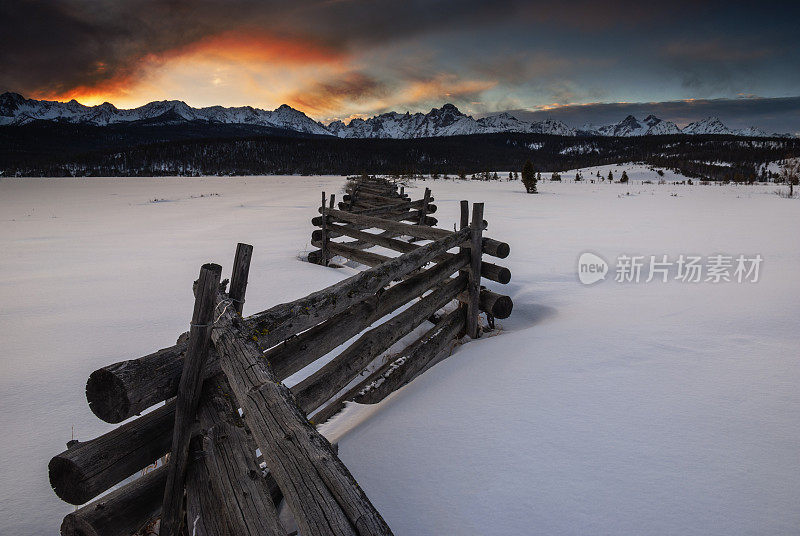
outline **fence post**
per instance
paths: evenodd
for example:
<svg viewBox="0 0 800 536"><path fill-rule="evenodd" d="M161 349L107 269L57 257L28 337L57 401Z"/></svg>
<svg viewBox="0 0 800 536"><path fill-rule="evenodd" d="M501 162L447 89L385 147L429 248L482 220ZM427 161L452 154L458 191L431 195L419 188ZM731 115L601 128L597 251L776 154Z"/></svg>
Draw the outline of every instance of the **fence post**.
<svg viewBox="0 0 800 536"><path fill-rule="evenodd" d="M242 314L248 280L248 276L253 249L253 245L238 243L231 275L229 296L237 313Z"/></svg>
<svg viewBox="0 0 800 536"><path fill-rule="evenodd" d="M467 322L467 331L469 336L473 339L479 338L480 332L478 317L480 310L480 282L481 272L482 238L484 203L473 203L470 239L471 244L470 253L471 257L470 272L470 276L468 286L469 296Z"/></svg>
<svg viewBox="0 0 800 536"><path fill-rule="evenodd" d="M423 205L420 210L420 214L419 225L425 225L425 221L427 216L429 202L430 202L431 191L429 188L425 188L424 196Z"/></svg>
<svg viewBox="0 0 800 536"><path fill-rule="evenodd" d="M335 199L335 194L331 194L330 196L329 209L334 209Z"/></svg>
<svg viewBox="0 0 800 536"><path fill-rule="evenodd" d="M216 264L204 264L201 269L195 296L194 310L190 327L188 346L184 361L177 397L171 454L162 505L162 516L160 534L164 536L178 536L184 516L184 487L191 435L201 392L203 378L202 373L209 351L216 298L218 293L222 267Z"/></svg>
<svg viewBox="0 0 800 536"><path fill-rule="evenodd" d="M326 266L328 266L328 245L329 235L327 227L327 217L325 209L326 207L326 196L325 192L322 192L322 201L321 205L322 219L322 236L321 255L319 264Z"/></svg>

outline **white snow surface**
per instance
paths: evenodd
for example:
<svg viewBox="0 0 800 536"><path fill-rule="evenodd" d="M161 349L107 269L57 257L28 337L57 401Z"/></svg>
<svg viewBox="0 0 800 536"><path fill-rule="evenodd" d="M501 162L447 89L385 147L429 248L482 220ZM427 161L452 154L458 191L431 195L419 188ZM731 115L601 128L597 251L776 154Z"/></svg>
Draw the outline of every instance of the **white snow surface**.
<svg viewBox="0 0 800 536"><path fill-rule="evenodd" d="M425 181L405 187L416 199L426 185L432 188L441 228L450 228L458 219L458 200L485 201L489 236L511 243L511 256L496 263L509 267L514 275L510 285L486 284L514 298L514 312L494 335L456 347L453 355L377 406L352 406L322 428L328 437L339 442L342 459L397 535L620 534L679 534L683 535L796 534L800 523L800 389L798 276L797 201L776 196L774 186L638 184L636 180L660 178L647 168L605 166L599 172L629 170L633 184L539 183L540 195L527 195L519 182ZM1 228L0 327L4 351L0 367L0 535L56 535L62 517L73 508L57 499L47 483L47 462L72 436L85 441L114 427L94 418L83 397L86 378L95 368L171 345L188 324L192 305L191 284L203 262L214 261L229 269L237 240L255 245L245 314L302 296L355 273L308 264L297 258L309 245L320 190L339 193L343 177L246 177L240 178L0 179ZM577 282L576 257L589 250L611 261L619 254L762 254L761 280L756 284L618 283L610 280L586 287Z"/></svg>

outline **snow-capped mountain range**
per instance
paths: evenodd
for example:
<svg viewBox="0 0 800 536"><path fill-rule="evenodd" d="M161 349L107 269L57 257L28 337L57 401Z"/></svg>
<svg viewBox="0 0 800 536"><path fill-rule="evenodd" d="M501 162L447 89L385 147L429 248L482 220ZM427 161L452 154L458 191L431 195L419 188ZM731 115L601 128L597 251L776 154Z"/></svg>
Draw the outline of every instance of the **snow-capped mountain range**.
<svg viewBox="0 0 800 536"><path fill-rule="evenodd" d="M673 123L650 115L641 121L630 115L618 123L602 126L589 125L576 129L554 119L532 122L521 120L506 112L477 119L462 113L452 104L446 104L427 113L405 113L389 112L366 119L355 118L348 123L334 121L326 125L285 104L272 111L248 107L216 107L194 108L181 101L155 101L134 109L119 109L107 102L96 106L85 106L76 101L62 102L28 99L16 93L5 93L0 96L0 125L22 125L39 120L54 121L101 126L141 121L169 124L193 121L205 121L211 123L238 124L278 128L308 134L335 136L342 138L416 138L507 132L548 134L566 136L617 136L626 137L673 134L721 134L752 137L780 136L785 138L790 135L768 134L754 126L739 131L728 128L717 118L713 117L692 123L681 129Z"/></svg>

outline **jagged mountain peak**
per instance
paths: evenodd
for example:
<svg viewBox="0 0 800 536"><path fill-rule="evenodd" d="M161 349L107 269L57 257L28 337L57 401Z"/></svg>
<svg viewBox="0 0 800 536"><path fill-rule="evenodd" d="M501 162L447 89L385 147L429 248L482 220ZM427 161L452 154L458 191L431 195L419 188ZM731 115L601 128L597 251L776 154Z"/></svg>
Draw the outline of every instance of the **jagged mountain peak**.
<svg viewBox="0 0 800 536"><path fill-rule="evenodd" d="M250 125L274 127L297 132L344 137L369 138L412 138L510 132L535 133L569 136L580 135L633 136L685 134L722 134L753 137L768 136L765 132L755 127L739 130L728 129L715 115L692 123L681 130L673 123L650 114L642 121L630 114L618 123L598 127L586 126L578 130L552 118L535 122L521 120L507 111L476 119L460 111L454 103L446 103L425 113L398 112L390 111L368 118L354 118L347 123L343 121L332 121L326 125L313 120L303 112L284 103L272 111L247 106L235 107L212 106L203 108L194 108L180 100L166 100L154 101L134 109L119 109L107 102L94 106L85 106L74 100L64 102L28 99L19 93L5 92L0 95L0 125L20 125L39 120L79 123L101 126L139 121L178 123L185 121Z"/></svg>

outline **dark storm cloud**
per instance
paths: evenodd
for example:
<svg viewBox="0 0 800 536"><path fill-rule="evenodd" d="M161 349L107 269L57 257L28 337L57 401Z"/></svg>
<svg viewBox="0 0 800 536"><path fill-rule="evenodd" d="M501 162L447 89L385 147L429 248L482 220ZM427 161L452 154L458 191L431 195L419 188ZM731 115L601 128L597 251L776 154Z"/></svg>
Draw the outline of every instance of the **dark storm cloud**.
<svg viewBox="0 0 800 536"><path fill-rule="evenodd" d="M208 36L239 30L308 39L316 44L339 49L349 49L410 38L422 34L477 30L495 24L526 22L572 28L600 28L674 14L675 4L670 8L644 8L637 2L602 3L583 1L566 4L550 2L450 0L437 1L297 0L292 2L241 0L214 1L204 0L20 0L0 2L0 32L4 42L0 50L0 87L23 92L59 92L82 86L90 87L108 81L135 77L142 60L168 54Z"/></svg>
<svg viewBox="0 0 800 536"><path fill-rule="evenodd" d="M680 126L711 116L717 116L730 128L745 128L751 126L756 126L770 133L796 133L800 127L800 97L774 98L761 98L749 96L735 99L706 99L645 103L603 103L567 106L542 111L508 110L511 114L521 119L536 121L548 118L555 118L575 127L579 127L586 123L597 125L616 123L628 115L633 115L641 119L650 114L674 122Z"/></svg>

